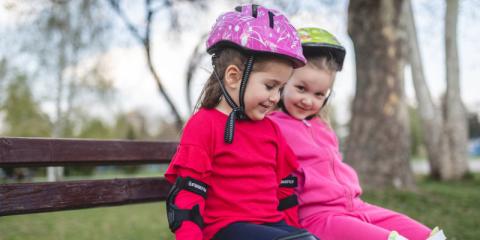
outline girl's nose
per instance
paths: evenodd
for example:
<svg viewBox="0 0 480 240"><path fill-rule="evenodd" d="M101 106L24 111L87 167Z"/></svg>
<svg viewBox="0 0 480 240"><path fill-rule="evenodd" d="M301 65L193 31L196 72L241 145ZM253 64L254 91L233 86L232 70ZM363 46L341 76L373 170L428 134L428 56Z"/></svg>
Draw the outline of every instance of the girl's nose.
<svg viewBox="0 0 480 240"><path fill-rule="evenodd" d="M272 102L277 103L280 99L280 92L278 91L274 91L274 92L270 94L269 99Z"/></svg>
<svg viewBox="0 0 480 240"><path fill-rule="evenodd" d="M301 101L302 105L304 105L306 107L311 107L312 103L312 100L310 98L306 97L304 98L302 98Z"/></svg>

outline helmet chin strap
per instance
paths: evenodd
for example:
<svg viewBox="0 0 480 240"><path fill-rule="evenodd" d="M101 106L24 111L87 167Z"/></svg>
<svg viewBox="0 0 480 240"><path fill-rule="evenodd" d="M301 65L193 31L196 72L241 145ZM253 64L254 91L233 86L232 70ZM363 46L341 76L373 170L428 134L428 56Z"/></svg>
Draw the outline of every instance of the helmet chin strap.
<svg viewBox="0 0 480 240"><path fill-rule="evenodd" d="M216 71L215 64L213 64L213 70L216 77L219 82L223 95L225 99L228 104L232 109L232 111L229 115L226 123L224 135L224 142L230 144L233 142L235 122L236 119L242 120L249 119L245 112L244 99L245 91L248 80L253 67L255 57L251 54L246 62L242 78L240 85L239 96L240 107L237 105L226 90L221 79L219 77ZM215 55L213 55L212 59L215 59ZM216 61L212 61L213 63Z"/></svg>
<svg viewBox="0 0 480 240"><path fill-rule="evenodd" d="M247 119L248 117L246 116L245 109L244 99L246 87L251 73L253 69L254 60L255 60L253 55L250 55L248 59L245 64L244 71L242 77L242 79L239 91L239 97L240 107L243 111L244 116L241 116L240 120L241 119Z"/></svg>

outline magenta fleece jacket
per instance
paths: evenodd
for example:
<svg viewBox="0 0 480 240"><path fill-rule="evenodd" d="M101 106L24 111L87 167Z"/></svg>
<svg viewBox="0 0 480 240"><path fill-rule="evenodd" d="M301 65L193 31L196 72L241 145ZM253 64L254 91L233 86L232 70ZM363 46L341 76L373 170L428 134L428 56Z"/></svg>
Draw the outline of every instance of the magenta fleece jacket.
<svg viewBox="0 0 480 240"><path fill-rule="evenodd" d="M305 218L313 214L340 209L352 209L362 202L359 197L362 192L356 172L349 166L342 162L342 157L339 151L338 141L336 136L332 129L324 122L320 118L316 117L310 120L299 120L295 119L283 112L274 112L269 117L278 124L282 132L288 143L296 155L300 166L296 173L298 180L297 194L299 199L299 219Z"/></svg>

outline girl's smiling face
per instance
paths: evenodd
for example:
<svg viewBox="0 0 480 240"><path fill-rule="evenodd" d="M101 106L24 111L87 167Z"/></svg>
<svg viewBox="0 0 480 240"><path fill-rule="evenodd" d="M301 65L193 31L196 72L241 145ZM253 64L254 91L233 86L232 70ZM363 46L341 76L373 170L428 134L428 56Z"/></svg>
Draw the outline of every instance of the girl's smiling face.
<svg viewBox="0 0 480 240"><path fill-rule="evenodd" d="M290 61L278 58L274 58L257 63L258 70L252 71L249 77L245 91L244 100L245 113L250 120L256 121L261 120L271 111L276 108L276 106L280 99L280 92L288 80L292 76L293 70L292 64ZM227 91L237 105L239 105L239 95L242 73L238 67L231 65L225 70L225 86ZM219 104L216 108L228 115L232 110L223 97Z"/></svg>
<svg viewBox="0 0 480 240"><path fill-rule="evenodd" d="M252 120L261 120L271 111L275 108L280 99L280 92L292 75L293 69L290 62L285 60L274 60L267 63L263 63L262 71L252 72L245 91L245 97L244 99L246 115Z"/></svg>
<svg viewBox="0 0 480 240"><path fill-rule="evenodd" d="M306 119L308 117L319 113L327 97L329 96L336 72L319 69L309 64L305 65L307 66L295 70L292 77L285 86L283 92L283 104L288 113L293 117L300 120Z"/></svg>

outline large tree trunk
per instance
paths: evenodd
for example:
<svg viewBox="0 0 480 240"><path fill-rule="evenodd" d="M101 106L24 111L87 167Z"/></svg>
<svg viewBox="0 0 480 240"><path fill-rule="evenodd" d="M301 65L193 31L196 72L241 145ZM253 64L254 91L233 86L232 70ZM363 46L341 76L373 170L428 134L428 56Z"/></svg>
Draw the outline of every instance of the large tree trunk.
<svg viewBox="0 0 480 240"><path fill-rule="evenodd" d="M452 167L449 160L450 151L446 137L446 133L443 129L443 119L440 109L436 107L433 101L425 79L419 45L416 30L411 0L406 0L405 15L407 34L408 32L408 42L409 50L408 52L415 91L418 104L418 111L422 127L424 145L425 145L430 166L430 173L434 178L441 179L447 176L451 176Z"/></svg>
<svg viewBox="0 0 480 240"><path fill-rule="evenodd" d="M354 98L349 136L347 142L345 158L358 172L365 187L382 187L413 188L415 185L412 172L409 163L410 157L408 115L404 98L404 81L403 77L404 61L404 55L402 49L404 31L401 26L401 12L403 1L379 0L381 1L358 0L349 2L349 13L348 30L354 44L357 76L356 94Z"/></svg>
<svg viewBox="0 0 480 240"><path fill-rule="evenodd" d="M457 38L458 0L447 0L445 31L446 68L447 87L445 108L445 131L447 132L448 140L448 144L450 147L450 158L452 169L452 179L458 179L463 177L468 171L467 152L468 140L467 117L466 111L460 95L459 68Z"/></svg>

